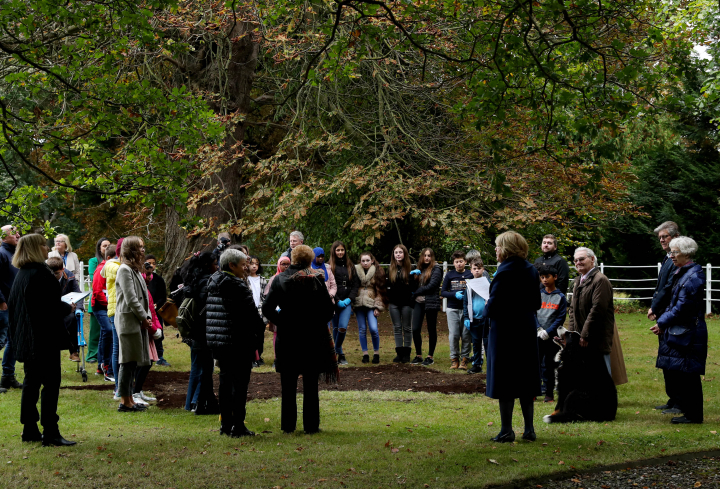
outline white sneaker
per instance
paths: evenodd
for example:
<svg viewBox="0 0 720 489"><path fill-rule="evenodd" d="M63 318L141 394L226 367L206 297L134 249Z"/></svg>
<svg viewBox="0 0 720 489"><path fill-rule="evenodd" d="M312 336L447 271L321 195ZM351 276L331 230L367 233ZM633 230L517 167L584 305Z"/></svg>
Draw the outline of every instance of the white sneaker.
<svg viewBox="0 0 720 489"><path fill-rule="evenodd" d="M137 393L135 394L133 394L133 401L137 404L139 404L144 406L148 406L150 405L141 398L141 394Z"/></svg>
<svg viewBox="0 0 720 489"><path fill-rule="evenodd" d="M140 397L143 401L148 402L154 402L158 400L154 397L144 394L144 392L142 390L140 393Z"/></svg>
<svg viewBox="0 0 720 489"><path fill-rule="evenodd" d="M114 393L113 400L118 401L122 400L121 399L121 398L115 391Z"/></svg>

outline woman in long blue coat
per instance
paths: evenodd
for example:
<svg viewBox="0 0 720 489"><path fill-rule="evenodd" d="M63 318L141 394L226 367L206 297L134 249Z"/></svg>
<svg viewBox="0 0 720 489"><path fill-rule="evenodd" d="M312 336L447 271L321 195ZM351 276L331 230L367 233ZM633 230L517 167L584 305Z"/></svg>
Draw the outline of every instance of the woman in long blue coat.
<svg viewBox="0 0 720 489"><path fill-rule="evenodd" d="M489 337L488 341L487 396L499 400L502 429L491 441L502 442L511 442L515 440L515 434L512 428L512 415L515 399L519 398L525 424L523 439L534 442L536 438L533 422L533 400L541 392L540 369L537 342L537 326L536 313L541 305L538 273L534 266L526 260L529 248L525 239L518 233L510 231L496 237L496 254L499 265L490 287L489 297L485 309L485 315L490 321Z"/></svg>
<svg viewBox="0 0 720 489"><path fill-rule="evenodd" d="M693 258L698 248L696 242L690 238L682 236L671 240L670 247L672 260L677 268L672 278L672 290L669 306L651 329L660 338L660 342L656 367L664 370L667 391L672 399L676 401L678 409L685 415L671 418L672 424L703 423L703 397L701 375L705 374L708 345L708 334L704 314L704 302L706 278L701 265L694 263Z"/></svg>

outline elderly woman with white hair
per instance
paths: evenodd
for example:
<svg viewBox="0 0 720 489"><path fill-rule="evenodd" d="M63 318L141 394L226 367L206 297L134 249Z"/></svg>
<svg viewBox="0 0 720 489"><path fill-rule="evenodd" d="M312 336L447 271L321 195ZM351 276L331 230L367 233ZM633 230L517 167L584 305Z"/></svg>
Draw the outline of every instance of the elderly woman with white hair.
<svg viewBox="0 0 720 489"><path fill-rule="evenodd" d="M71 271L74 275L80 272L80 264L79 259L76 253L74 253L68 236L64 234L58 234L54 240L55 247L48 253L48 258L54 257L58 257L63 259L65 269Z"/></svg>
<svg viewBox="0 0 720 489"><path fill-rule="evenodd" d="M703 423L703 395L701 377L705 372L708 344L708 336L704 313L704 301L706 277L701 266L693 261L698 248L697 243L689 237L681 236L670 241L671 259L677 268L672 279L672 289L669 305L650 330L661 338L656 366L665 372L666 389L671 398L675 400L677 409L684 415L671 418L671 423L676 424Z"/></svg>
<svg viewBox="0 0 720 489"><path fill-rule="evenodd" d="M220 258L220 269L209 278L205 317L207 344L220 370L219 379L219 404L221 419L220 434L233 437L252 436L255 434L245 427L246 405L248 387L255 353L263 339L265 326L256 306L251 291L244 280L246 276L247 255L238 250L230 248L224 251Z"/></svg>

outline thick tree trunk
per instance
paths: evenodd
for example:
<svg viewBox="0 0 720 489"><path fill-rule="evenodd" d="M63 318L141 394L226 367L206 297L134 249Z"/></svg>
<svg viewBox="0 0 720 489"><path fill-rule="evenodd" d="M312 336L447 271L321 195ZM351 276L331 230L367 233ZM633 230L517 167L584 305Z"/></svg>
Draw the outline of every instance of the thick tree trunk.
<svg viewBox="0 0 720 489"><path fill-rule="evenodd" d="M166 217L165 247L166 251L164 272L166 280L194 252L202 250L210 250L216 246L217 227L222 223L235 222L241 218L244 197L243 184L243 160L238 160L217 174L209 175L204 184L208 187L217 186L222 196L213 202L205 205L199 204L195 214L209 221L211 230L204 236L187 237L187 233L179 225L179 215L173 210L168 210ZM237 107L241 114L246 115L250 112L251 92L258 56L259 44L251 37L252 24L238 23L228 35L233 41L227 71L227 95L231 106ZM238 124L226 137L226 148L244 140L245 124ZM207 86L215 86L215 80L207 80ZM217 70L204 69L204 71L217 73ZM217 60L222 63L228 60Z"/></svg>

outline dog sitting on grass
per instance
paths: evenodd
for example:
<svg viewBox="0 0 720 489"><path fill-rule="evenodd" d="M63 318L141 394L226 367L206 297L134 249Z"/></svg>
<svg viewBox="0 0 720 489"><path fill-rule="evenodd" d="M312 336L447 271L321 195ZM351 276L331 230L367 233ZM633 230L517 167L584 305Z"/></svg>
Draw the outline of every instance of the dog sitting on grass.
<svg viewBox="0 0 720 489"><path fill-rule="evenodd" d="M615 420L618 404L617 390L601 353L589 348L580 347L580 334L560 327L556 341L562 348L555 360L560 363L556 373L558 396L558 400L555 411L550 415L546 415L542 420L547 423L565 423L579 421L592 421L599 422Z"/></svg>

